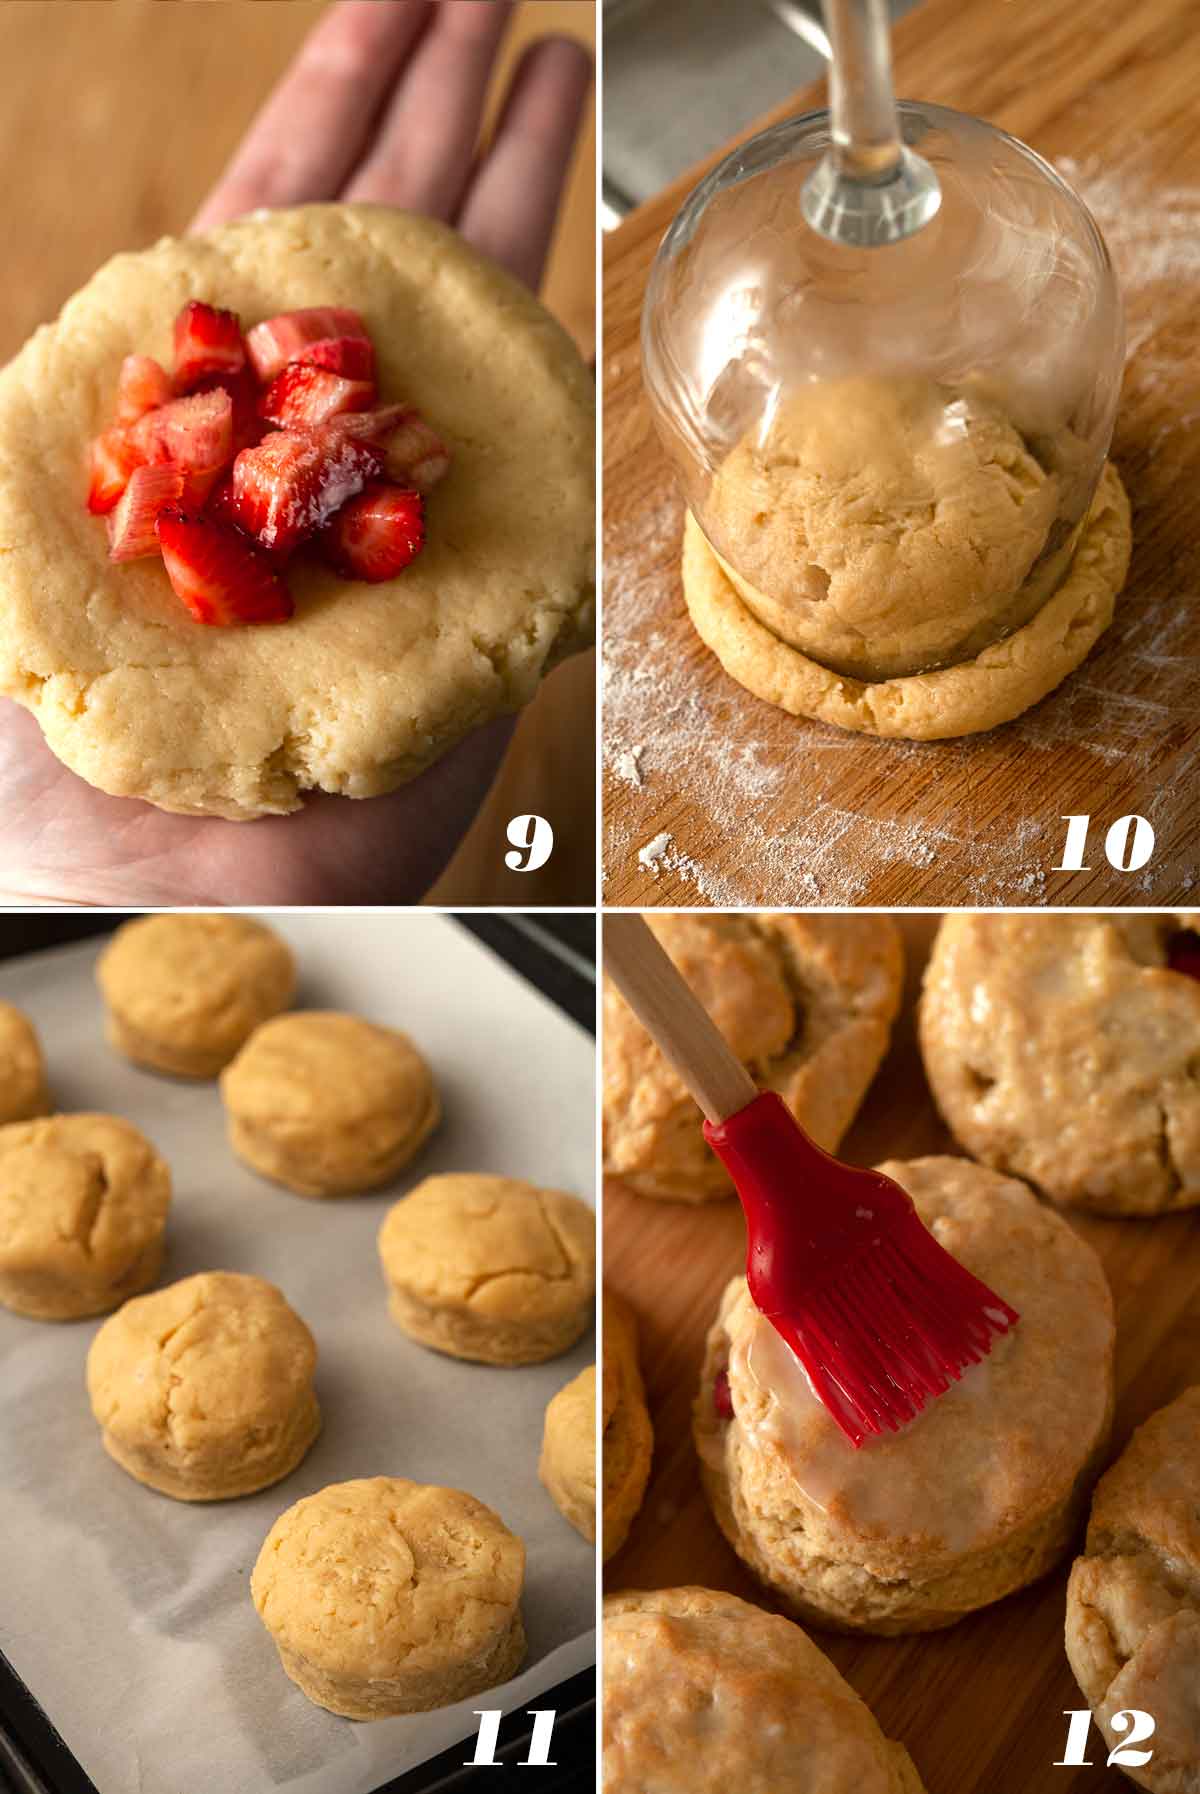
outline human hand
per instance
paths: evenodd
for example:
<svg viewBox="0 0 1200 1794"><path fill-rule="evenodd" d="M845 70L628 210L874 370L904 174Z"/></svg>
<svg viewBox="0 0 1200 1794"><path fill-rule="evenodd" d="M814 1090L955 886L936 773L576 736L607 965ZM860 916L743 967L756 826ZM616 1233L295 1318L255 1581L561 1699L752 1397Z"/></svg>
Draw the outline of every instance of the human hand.
<svg viewBox="0 0 1200 1794"><path fill-rule="evenodd" d="M571 40L547 39L530 46L513 75L491 142L481 160L475 154L483 102L511 6L507 0L341 0L322 15L192 224L207 229L258 207L337 199L392 204L442 219L532 287L539 283L591 77L590 58ZM515 720L503 717L479 729L414 781L388 796L360 801L317 794L296 814L244 823L171 815L142 802L108 797L66 769L47 748L33 716L13 702L0 700L0 891L3 899L113 905L352 904L418 902L443 869L485 797L511 737Z"/></svg>

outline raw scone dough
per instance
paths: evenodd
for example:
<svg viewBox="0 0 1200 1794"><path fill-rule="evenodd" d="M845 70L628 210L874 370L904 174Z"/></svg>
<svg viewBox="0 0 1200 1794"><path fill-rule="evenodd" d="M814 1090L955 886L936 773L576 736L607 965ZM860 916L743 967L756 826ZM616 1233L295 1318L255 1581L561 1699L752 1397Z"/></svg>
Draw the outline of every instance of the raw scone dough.
<svg viewBox="0 0 1200 1794"><path fill-rule="evenodd" d="M1170 915L1015 915L963 913L943 919L926 972L920 1010L920 1041L931 1089L945 1120L965 1149L985 1163L1025 1178L1058 1203L1108 1215L1155 1215L1200 1204L1200 981L1167 967L1171 933L1200 918Z"/></svg>
<svg viewBox="0 0 1200 1794"><path fill-rule="evenodd" d="M263 1544L250 1581L254 1606L275 1642L283 1669L314 1703L350 1719L369 1720L445 1706L508 1681L524 1658L526 1646L519 1603L524 1573L525 1547L492 1510L465 1493L388 1476L335 1484L297 1502L278 1518Z"/></svg>
<svg viewBox="0 0 1200 1794"><path fill-rule="evenodd" d="M851 1122L887 1048L903 981L902 948L894 922L884 915L670 915L645 919L759 1086L779 1092L805 1130L826 1150L834 1150ZM700 1113L677 1073L667 1064L611 983L605 985L603 1095L606 1170L643 1195L696 1203L732 1195L730 1177L702 1139Z"/></svg>
<svg viewBox="0 0 1200 1794"><path fill-rule="evenodd" d="M1023 1185L961 1159L935 1157L879 1167L911 1193L921 1218L944 1247L1018 1310L1020 1323L994 1342L991 1353L899 1433L871 1439L856 1452L814 1394L798 1362L750 1300L744 1277L728 1285L709 1339L693 1423L703 1484L722 1530L747 1564L798 1617L822 1626L888 1635L943 1627L1039 1578L1067 1551L1109 1436L1113 1401L1113 1302L1095 1251ZM734 1418L724 1419L714 1403L714 1384L726 1372Z"/></svg>
<svg viewBox="0 0 1200 1794"><path fill-rule="evenodd" d="M0 1002L0 1124L29 1119L47 1114L51 1107L42 1052L34 1027L24 1013L11 1004Z"/></svg>
<svg viewBox="0 0 1200 1794"><path fill-rule="evenodd" d="M159 1274L171 1188L169 1169L147 1139L127 1121L102 1114L74 1112L0 1127L0 1303L20 1313L43 1320L67 1320L103 1313L148 1287Z"/></svg>
<svg viewBox="0 0 1200 1794"><path fill-rule="evenodd" d="M959 665L870 683L839 674L775 635L744 603L691 514L685 521L682 571L684 595L694 627L729 675L756 696L789 712L858 732L920 740L944 739L984 731L1013 719L1051 692L1081 663L1112 620L1116 597L1125 581L1131 550L1130 504L1114 466L1106 464L1070 567L1060 586L1027 623Z"/></svg>
<svg viewBox="0 0 1200 1794"><path fill-rule="evenodd" d="M367 798L412 779L479 723L529 702L544 671L591 639L594 571L593 384L569 337L524 287L439 222L387 207L317 205L255 214L202 236L163 240L147 251L114 257L0 375L0 691L31 708L57 757L100 789L178 811L242 818L294 810L310 787ZM427 548L398 581L346 582L317 560L296 560L288 574L298 614L280 627L198 627L172 592L159 559L112 565L103 523L85 510L87 443L109 424L122 357L143 352L171 364L171 327L182 302L194 296L238 312L246 329L274 313L315 305L358 308L375 343L381 402L411 401L452 446L453 469L429 500Z"/></svg>
<svg viewBox="0 0 1200 1794"><path fill-rule="evenodd" d="M270 927L247 916L223 914L170 914L146 916L122 925L97 961L96 977L107 1006L107 1039L114 1049L139 1064L187 1078L212 1078L231 1060L255 1028L287 1006L295 991L295 965L289 948Z"/></svg>
<svg viewBox="0 0 1200 1794"><path fill-rule="evenodd" d="M305 1011L276 1017L258 1028L221 1076L220 1085L227 1112L230 1144L237 1155L262 1175L306 1197L333 1197L357 1194L385 1184L414 1157L441 1119L440 1103L428 1063L405 1034L355 1017L331 1012Z"/></svg>
<svg viewBox="0 0 1200 1794"><path fill-rule="evenodd" d="M1116 1733L1111 1716L1126 1709L1147 1712L1156 1720L1154 1736L1135 1748L1153 1751L1148 1765L1124 1768L1131 1780L1156 1794L1200 1794L1200 1385L1152 1416L1135 1434L1122 1456L1100 1481L1095 1492L1084 1555L1073 1566L1067 1594L1066 1647L1072 1670L1110 1749L1128 1741L1130 1732Z"/></svg>
<svg viewBox="0 0 1200 1794"><path fill-rule="evenodd" d="M98 1330L87 1357L87 1386L106 1452L131 1476L161 1493L185 1501L213 1501L246 1495L280 1481L300 1463L320 1430L320 1411L312 1386L317 1351L310 1331L276 1287L255 1275L207 1271L128 1302Z"/></svg>
<svg viewBox="0 0 1200 1794"><path fill-rule="evenodd" d="M603 1605L603 1794L825 1794L923 1794L922 1784L904 1746L886 1739L869 1710L827 1658L796 1624L725 1593L687 1587L610 1595Z"/></svg>
<svg viewBox="0 0 1200 1794"><path fill-rule="evenodd" d="M504 1177L474 1174L451 1174L427 1178L391 1208L380 1229L379 1250L393 1321L420 1343L456 1357L504 1366L541 1362L566 1352L587 1330L592 1321L595 1269L595 1218L588 1206L572 1195Z"/></svg>

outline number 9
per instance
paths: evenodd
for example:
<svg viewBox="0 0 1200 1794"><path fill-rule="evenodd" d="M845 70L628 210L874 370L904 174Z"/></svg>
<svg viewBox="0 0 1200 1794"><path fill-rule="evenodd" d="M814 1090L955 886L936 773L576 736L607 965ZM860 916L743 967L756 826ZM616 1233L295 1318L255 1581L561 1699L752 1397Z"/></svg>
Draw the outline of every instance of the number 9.
<svg viewBox="0 0 1200 1794"><path fill-rule="evenodd" d="M507 826L507 840L518 850L505 853L505 863L509 870L519 872L531 872L539 869L547 862L553 850L554 836L551 824L544 817L529 814L512 817Z"/></svg>

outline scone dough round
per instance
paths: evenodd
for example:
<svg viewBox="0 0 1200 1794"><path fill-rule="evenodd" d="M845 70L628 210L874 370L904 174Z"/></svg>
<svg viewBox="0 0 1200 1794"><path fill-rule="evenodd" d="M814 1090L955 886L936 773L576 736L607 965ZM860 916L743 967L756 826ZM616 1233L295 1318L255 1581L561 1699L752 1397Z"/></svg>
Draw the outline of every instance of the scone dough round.
<svg viewBox="0 0 1200 1794"><path fill-rule="evenodd" d="M1104 1214L1150 1216L1200 1204L1200 981L1168 968L1171 933L1200 918L1170 916L960 914L943 919L925 975L920 1011L920 1038L926 1071L936 1103L959 1142L978 1160L1027 1179L1056 1203Z"/></svg>
<svg viewBox="0 0 1200 1794"><path fill-rule="evenodd" d="M388 1476L335 1484L299 1501L280 1516L267 1536L252 1574L251 1591L256 1609L275 1642L283 1669L312 1702L347 1718L367 1720L442 1707L505 1682L517 1671L526 1649L519 1603L524 1573L524 1546L491 1509L465 1493Z"/></svg>
<svg viewBox="0 0 1200 1794"><path fill-rule="evenodd" d="M923 1794L923 1786L904 1746L885 1739L873 1715L833 1665L797 1625L726 1593L693 1587L609 1595L603 1605L603 1785L606 1794L770 1794Z"/></svg>
<svg viewBox="0 0 1200 1794"><path fill-rule="evenodd" d="M0 1303L24 1315L43 1320L67 1320L104 1313L151 1285L160 1271L171 1186L168 1167L147 1139L129 1122L102 1114L73 1112L0 1127Z"/></svg>
<svg viewBox="0 0 1200 1794"><path fill-rule="evenodd" d="M857 732L919 740L943 739L985 731L1015 718L1057 687L1083 660L1112 620L1116 599L1127 574L1132 542L1130 504L1115 467L1106 464L1066 578L1030 621L960 665L870 683L838 674L776 636L745 605L691 514L686 517L682 561L683 592L694 627L728 674L754 695L789 712Z"/></svg>
<svg viewBox="0 0 1200 1794"><path fill-rule="evenodd" d="M312 1382L317 1350L310 1331L274 1285L254 1275L206 1271L128 1302L98 1330L87 1357L87 1387L105 1450L129 1475L159 1492L184 1501L216 1501L246 1495L279 1481L299 1464L320 1431L320 1413Z"/></svg>
<svg viewBox="0 0 1200 1794"><path fill-rule="evenodd" d="M379 1232L379 1250L393 1321L422 1344L456 1357L504 1366L540 1362L564 1353L587 1331L592 1319L595 1270L595 1221L591 1210L575 1196L510 1178L477 1174L449 1174L427 1178L391 1208Z"/></svg>
<svg viewBox="0 0 1200 1794"><path fill-rule="evenodd" d="M1072 1568L1067 1597L1066 1647L1072 1670L1110 1749L1129 1741L1128 1731L1118 1735L1110 1721L1122 1710L1148 1711L1156 1721L1147 1765L1124 1768L1130 1779L1155 1794L1200 1794L1200 1509L1200 1389L1198 1385L1149 1418L1096 1487L1085 1551Z"/></svg>
<svg viewBox="0 0 1200 1794"><path fill-rule="evenodd" d="M96 977L107 1006L107 1038L115 1050L139 1064L184 1078L213 1078L231 1060L255 1028L287 1006L295 993L295 964L290 949L270 927L250 917L226 914L159 914L139 918L120 927L97 961Z"/></svg>
<svg viewBox="0 0 1200 1794"><path fill-rule="evenodd" d="M859 1106L887 1048L902 989L903 959L898 930L886 915L671 915L646 917L650 927L759 1086L779 1092L805 1130L826 1150L835 1150ZM693 1203L731 1196L732 1180L701 1137L699 1112L677 1073L668 1065L611 983L605 983L603 1099L606 1170L644 1195Z"/></svg>
<svg viewBox="0 0 1200 1794"><path fill-rule="evenodd" d="M921 1218L948 1251L1017 1309L1021 1323L994 1342L990 1355L900 1432L851 1447L774 1330L752 1303L743 1277L728 1285L710 1335L693 1424L702 1480L720 1526L748 1567L799 1617L835 1629L897 1634L940 1628L1034 1581L1067 1551L1109 1436L1113 1399L1113 1302L1096 1252L1022 1184L962 1159L934 1157L879 1167L911 1193ZM733 1420L722 1419L714 1403L714 1384L723 1371L728 1377Z"/></svg>
<svg viewBox="0 0 1200 1794"><path fill-rule="evenodd" d="M383 206L318 205L256 213L205 235L171 240L109 261L0 375L0 691L31 708L57 757L99 789L178 811L241 818L296 809L308 788L369 798L414 777L478 724L527 703L544 671L590 639L593 585L593 404L591 379L567 335L525 288L437 221ZM347 306L360 310L376 346L380 400L413 402L452 446L453 469L429 500L427 548L396 582L347 582L316 561L297 560L288 571L297 615L276 627L214 628L196 625L174 595L158 558L112 565L103 524L84 509L87 443L109 424L122 357L143 352L170 364L172 319L189 296L238 311L245 328L279 312L311 306Z"/></svg>
<svg viewBox="0 0 1200 1794"><path fill-rule="evenodd" d="M41 1047L34 1026L23 1012L11 1004L0 1002L0 1125L33 1118L49 1113L51 1107Z"/></svg>
<svg viewBox="0 0 1200 1794"><path fill-rule="evenodd" d="M387 1183L418 1151L442 1117L430 1066L407 1036L398 1031L336 1012L304 1011L276 1017L258 1028L221 1076L221 1091L227 1111L229 1138L234 1152L260 1174L306 1197L336 1197L360 1193Z"/></svg>

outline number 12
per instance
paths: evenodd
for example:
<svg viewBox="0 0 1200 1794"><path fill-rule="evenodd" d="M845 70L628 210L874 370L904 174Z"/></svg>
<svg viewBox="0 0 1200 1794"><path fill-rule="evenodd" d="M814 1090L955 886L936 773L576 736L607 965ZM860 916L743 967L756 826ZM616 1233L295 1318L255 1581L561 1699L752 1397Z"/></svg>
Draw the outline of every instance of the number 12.
<svg viewBox="0 0 1200 1794"><path fill-rule="evenodd" d="M1122 1710L1112 1716L1110 1723L1112 1730L1119 1734L1129 1732L1128 1738L1112 1749L1107 1758L1107 1766L1135 1768L1143 1767L1150 1762L1153 1752L1134 1749L1135 1745L1145 1742L1154 1735L1156 1723L1152 1716L1140 1710ZM1088 1709L1063 1711L1069 1722L1068 1735L1064 1756L1052 1766L1093 1766L1086 1754L1092 1715Z"/></svg>

